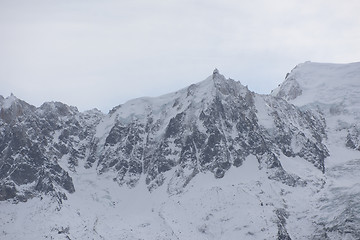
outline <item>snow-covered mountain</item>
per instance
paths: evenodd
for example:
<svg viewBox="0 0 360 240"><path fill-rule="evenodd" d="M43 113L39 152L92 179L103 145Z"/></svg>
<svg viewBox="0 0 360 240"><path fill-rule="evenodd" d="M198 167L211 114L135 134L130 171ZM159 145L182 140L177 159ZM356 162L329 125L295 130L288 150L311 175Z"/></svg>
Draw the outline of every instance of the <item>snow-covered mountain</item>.
<svg viewBox="0 0 360 240"><path fill-rule="evenodd" d="M360 150L360 103L360 63L342 64L330 64L306 62L295 67L287 76L286 80L276 89L272 93L272 95L284 98L289 102L297 106L304 108L319 109L327 119L328 128L332 130L331 132L335 131L337 136L346 134L346 145L351 148Z"/></svg>
<svg viewBox="0 0 360 240"><path fill-rule="evenodd" d="M323 239L360 239L359 219L360 207L359 202L360 198L359 185L360 180L358 172L360 158L360 63L342 64L331 64L306 62L295 67L287 76L284 82L276 89L271 94L283 98L302 109L310 109L320 111L322 116L326 119L326 131L327 139L325 142L331 156L325 160L325 170L326 183L320 193L318 202L320 213L314 218L314 222L322 226L324 235L329 237Z"/></svg>
<svg viewBox="0 0 360 240"><path fill-rule="evenodd" d="M359 239L358 214L357 170L360 154L357 150L359 142L358 119L360 64L337 65L329 64L303 63L293 70L282 84L269 95L260 95L250 91L239 82L226 78L216 70L205 80L173 93L155 98L138 98L116 107L106 115L96 110L81 113L75 108L57 102L45 103L37 109L12 95L6 98L0 97L0 239L219 239L346 239Z"/></svg>

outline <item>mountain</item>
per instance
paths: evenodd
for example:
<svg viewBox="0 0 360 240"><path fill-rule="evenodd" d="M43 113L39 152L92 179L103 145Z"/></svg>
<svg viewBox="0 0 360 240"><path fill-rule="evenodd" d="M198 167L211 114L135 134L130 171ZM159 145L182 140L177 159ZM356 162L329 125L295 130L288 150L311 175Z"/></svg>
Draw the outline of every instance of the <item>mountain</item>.
<svg viewBox="0 0 360 240"><path fill-rule="evenodd" d="M357 105L357 80L360 76L358 64L341 65L305 63L293 69L282 84L269 95L256 94L237 81L225 78L217 69L205 80L173 93L154 98L138 98L113 108L107 115L95 110L83 112L59 102L51 102L35 107L13 96L0 97L0 225L1 239L184 239L345 239L359 239L357 211L357 169L360 153L357 149L359 143Z"/></svg>
<svg viewBox="0 0 360 240"><path fill-rule="evenodd" d="M321 230L327 237L322 239L360 239L359 220L360 207L359 203L360 195L358 184L360 179L358 176L360 157L359 153L360 149L360 63L342 64L331 64L306 62L295 67L287 76L284 82L276 89L272 93L273 96L281 97L302 109L310 109L320 111L322 116L326 119L326 130L327 140L325 144L329 150L330 156L325 162L326 169L326 183L319 196L318 207L322 211L318 216L314 217L314 221L320 226Z"/></svg>
<svg viewBox="0 0 360 240"><path fill-rule="evenodd" d="M327 124L330 130L338 132L335 134L337 135L346 133L346 144L349 148L360 150L360 125L359 127L360 117L360 63L342 64L330 64L306 62L295 67L287 76L286 80L276 89L272 93L273 96L281 97L293 104L300 107L305 107L313 109L320 109L327 120Z"/></svg>

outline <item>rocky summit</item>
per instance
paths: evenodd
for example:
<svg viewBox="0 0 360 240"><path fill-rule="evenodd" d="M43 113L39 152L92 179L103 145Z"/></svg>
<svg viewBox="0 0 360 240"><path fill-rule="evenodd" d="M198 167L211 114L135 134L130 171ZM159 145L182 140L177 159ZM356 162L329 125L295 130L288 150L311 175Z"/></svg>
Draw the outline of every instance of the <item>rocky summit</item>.
<svg viewBox="0 0 360 240"><path fill-rule="evenodd" d="M217 69L206 79L176 92L154 98L138 98L115 107L106 115L95 109L81 113L75 108L59 102L47 102L37 108L12 95L6 98L0 96L0 239L234 239L359 239L360 190L357 183L360 179L356 173L360 165L360 64L324 64L307 62L297 66L271 94L263 95L252 92L238 81L225 78Z"/></svg>

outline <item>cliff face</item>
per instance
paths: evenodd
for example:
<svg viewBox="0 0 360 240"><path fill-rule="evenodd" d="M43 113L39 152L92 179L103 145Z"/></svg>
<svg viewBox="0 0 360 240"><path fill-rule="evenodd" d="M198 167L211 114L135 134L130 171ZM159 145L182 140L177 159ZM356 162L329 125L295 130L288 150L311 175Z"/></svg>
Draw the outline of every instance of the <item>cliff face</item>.
<svg viewBox="0 0 360 240"><path fill-rule="evenodd" d="M14 198L21 201L24 201L41 193L50 193L56 195L60 199L66 199L66 192L73 193L75 190L72 180L67 171L58 164L58 160L65 155L69 155L69 168L74 170L74 166L81 157L81 146L85 152L85 146L81 145L86 141L90 141L92 137L90 133L94 127L91 117L100 118L100 114L92 116L88 113L79 113L76 108L70 107L60 103L45 103L41 107L36 108L12 96L5 99L0 111L1 120L0 171L2 193L0 197L3 200Z"/></svg>

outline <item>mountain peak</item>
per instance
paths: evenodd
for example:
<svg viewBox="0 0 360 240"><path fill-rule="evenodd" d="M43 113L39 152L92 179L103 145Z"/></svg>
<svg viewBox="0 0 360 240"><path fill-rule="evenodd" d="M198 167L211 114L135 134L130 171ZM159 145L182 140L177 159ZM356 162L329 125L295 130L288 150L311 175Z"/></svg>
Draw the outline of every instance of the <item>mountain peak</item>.
<svg viewBox="0 0 360 240"><path fill-rule="evenodd" d="M7 109L11 107L14 103L15 102L19 100L12 92L11 95L5 98L1 107L5 109Z"/></svg>
<svg viewBox="0 0 360 240"><path fill-rule="evenodd" d="M216 67L213 71L213 74L208 78L211 78L215 84L215 86L221 83L228 81L230 79L226 79L226 77L224 75L220 74L219 70Z"/></svg>
<svg viewBox="0 0 360 240"><path fill-rule="evenodd" d="M216 67L213 71L213 75L219 74L219 71Z"/></svg>
<svg viewBox="0 0 360 240"><path fill-rule="evenodd" d="M352 113L356 107L356 112L360 112L357 106L360 101L359 93L360 83L360 63L337 64L329 63L324 63L306 62L296 66L287 76L284 82L276 89L272 93L272 95L283 98L298 106L302 106L315 103L330 105L336 105L341 104L346 108L350 108Z"/></svg>
<svg viewBox="0 0 360 240"><path fill-rule="evenodd" d="M37 108L33 106L20 99L18 99L15 95L11 93L12 94L1 101L0 110L0 119L1 119L8 123L14 121L17 117L21 116L27 112L31 112L35 110Z"/></svg>

